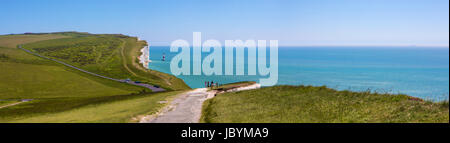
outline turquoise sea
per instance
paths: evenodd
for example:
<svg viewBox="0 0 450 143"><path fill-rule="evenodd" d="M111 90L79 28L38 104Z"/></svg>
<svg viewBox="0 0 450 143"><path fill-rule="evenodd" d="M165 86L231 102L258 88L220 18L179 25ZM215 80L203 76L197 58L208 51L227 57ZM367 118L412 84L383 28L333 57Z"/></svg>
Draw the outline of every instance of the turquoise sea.
<svg viewBox="0 0 450 143"><path fill-rule="evenodd" d="M379 92L400 93L431 100L445 100L449 98L449 48L411 47L310 47L279 47L279 72L278 85L309 85L320 86L324 85L328 87L340 90L365 91L369 90ZM181 75L177 77L182 79L192 88L199 88L203 87L205 81L212 81L222 83L228 83L242 81L257 81L262 77L254 76L196 76L192 75L188 76ZM149 65L150 69L161 71L170 74L170 59L178 53L169 53L169 47L150 47L150 58L152 61ZM166 61L161 61L162 54L166 54ZM208 55L208 53L203 53L202 57Z"/></svg>

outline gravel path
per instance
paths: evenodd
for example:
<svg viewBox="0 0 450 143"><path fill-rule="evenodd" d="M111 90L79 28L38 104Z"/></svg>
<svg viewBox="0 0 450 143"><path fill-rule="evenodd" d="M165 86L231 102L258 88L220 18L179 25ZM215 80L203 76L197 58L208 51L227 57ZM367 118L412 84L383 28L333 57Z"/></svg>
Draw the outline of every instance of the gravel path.
<svg viewBox="0 0 450 143"><path fill-rule="evenodd" d="M28 102L33 100L31 99L26 99L22 100L19 102L14 103L2 106L0 106L0 110L2 108L4 108L17 105L23 103Z"/></svg>
<svg viewBox="0 0 450 143"><path fill-rule="evenodd" d="M202 107L203 102L209 98L213 98L216 91L209 91L205 88L200 88L189 92L180 94L166 107L159 114L154 116L150 116L146 118L145 117L139 122L144 123L198 123L200 119Z"/></svg>
<svg viewBox="0 0 450 143"><path fill-rule="evenodd" d="M204 101L208 99L213 98L217 91L215 90L208 91L208 88L199 88L188 92L180 94L167 106L158 114L145 117L141 119L140 123L198 123L200 119L201 115L202 107ZM260 83L247 86L241 87L226 91L227 92L233 92L247 90L257 89L261 87Z"/></svg>

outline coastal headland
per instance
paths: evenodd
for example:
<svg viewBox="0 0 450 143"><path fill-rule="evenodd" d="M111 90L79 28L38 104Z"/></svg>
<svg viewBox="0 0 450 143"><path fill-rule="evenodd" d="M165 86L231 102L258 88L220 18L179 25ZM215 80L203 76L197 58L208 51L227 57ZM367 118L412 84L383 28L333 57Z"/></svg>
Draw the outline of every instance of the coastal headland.
<svg viewBox="0 0 450 143"><path fill-rule="evenodd" d="M449 122L449 106L448 101L435 102L400 94L395 94L367 92L341 91L325 87L280 85L268 87L261 87L254 82L231 83L209 88L192 89L180 79L172 75L146 68L139 60L142 54L142 48L148 46L147 42L134 37L118 34L95 34L75 32L59 32L55 33L32 33L0 36L0 88L0 122L108 122L148 122L152 123L163 122L249 123L296 123L325 122L329 123L416 122ZM165 90L154 94L151 89L139 85L149 85ZM108 78L99 77L95 75L100 75Z"/></svg>

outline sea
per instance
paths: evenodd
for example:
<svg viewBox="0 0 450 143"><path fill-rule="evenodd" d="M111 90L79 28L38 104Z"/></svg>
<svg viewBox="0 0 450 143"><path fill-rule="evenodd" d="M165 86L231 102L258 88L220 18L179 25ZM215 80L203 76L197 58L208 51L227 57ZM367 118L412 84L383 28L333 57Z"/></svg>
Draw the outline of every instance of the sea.
<svg viewBox="0 0 450 143"><path fill-rule="evenodd" d="M449 48L421 47L279 47L278 52L278 80L277 85L301 85L324 86L338 90L367 91L382 93L405 94L423 99L437 101L448 100L449 96ZM247 69L245 69L246 75L242 76L233 75L213 75L209 76L201 75L180 75L176 77L183 79L191 88L203 88L205 85L205 81L213 81L222 84L243 81L254 81L259 82L259 78L267 78L267 76L254 76L247 75ZM151 61L147 68L171 74L170 65L171 58L179 53L171 53L169 47L165 46L151 46L149 52L149 57ZM209 55L211 53L203 52L202 57ZM245 50L246 62L245 68L247 65L247 50ZM161 59L165 55L165 62ZM192 62L191 64L191 74L192 72ZM271 52L268 50L267 55Z"/></svg>

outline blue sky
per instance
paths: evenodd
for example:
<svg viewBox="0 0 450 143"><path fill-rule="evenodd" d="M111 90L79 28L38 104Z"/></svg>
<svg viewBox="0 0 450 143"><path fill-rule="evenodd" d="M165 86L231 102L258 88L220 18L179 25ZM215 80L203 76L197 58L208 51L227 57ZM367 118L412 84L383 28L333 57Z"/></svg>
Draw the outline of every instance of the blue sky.
<svg viewBox="0 0 450 143"><path fill-rule="evenodd" d="M413 45L422 46L441 46L448 47L449 41L449 0L443 0L213 0L190 0L50 0L2 0L0 4L0 34L35 32L77 31L95 33L122 33L127 35L138 36L150 42L154 45L166 45L177 39L184 39L191 41L193 32L202 32L204 39L231 40L235 39L276 40L283 46L297 46L326 45L343 46L352 45L375 46L409 46Z"/></svg>

